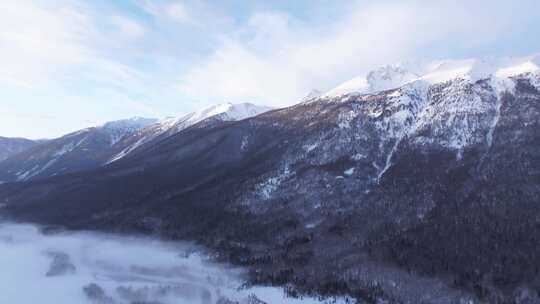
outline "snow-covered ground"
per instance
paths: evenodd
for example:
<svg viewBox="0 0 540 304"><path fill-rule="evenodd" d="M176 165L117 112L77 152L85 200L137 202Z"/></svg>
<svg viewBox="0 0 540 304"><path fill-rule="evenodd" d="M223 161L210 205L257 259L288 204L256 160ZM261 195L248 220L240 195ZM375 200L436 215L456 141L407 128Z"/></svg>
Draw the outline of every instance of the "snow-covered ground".
<svg viewBox="0 0 540 304"><path fill-rule="evenodd" d="M129 237L90 233L66 233L44 234L36 226L22 224L0 223L0 303L36 304L62 304L83 303L106 304L116 303L211 304L227 299L235 303L258 303L255 298L266 303L295 303L302 304L323 303L319 300L310 298L298 299L286 298L280 288L264 287L242 288L244 275L241 270L223 265L212 264L206 260L202 251L189 244L169 243L147 238ZM332 303L344 302L340 300Z"/></svg>

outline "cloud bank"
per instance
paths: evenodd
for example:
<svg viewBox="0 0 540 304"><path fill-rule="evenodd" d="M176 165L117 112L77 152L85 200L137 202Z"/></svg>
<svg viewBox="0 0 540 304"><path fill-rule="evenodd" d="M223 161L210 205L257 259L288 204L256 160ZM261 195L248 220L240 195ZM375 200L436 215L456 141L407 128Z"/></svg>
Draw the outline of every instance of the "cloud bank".
<svg viewBox="0 0 540 304"><path fill-rule="evenodd" d="M78 303L101 304L153 303L172 304L213 304L224 298L245 303L250 296L271 303L314 304L323 302L312 298L298 299L286 298L280 289L267 287L240 288L243 283L243 271L226 266L209 263L204 256L204 252L190 244L160 242L149 238L121 237L112 235L83 233L62 233L44 236L35 226L18 224L0 223L0 289L0 303L35 304L37 298L41 304L67 304Z"/></svg>
<svg viewBox="0 0 540 304"><path fill-rule="evenodd" d="M297 101L312 89L327 90L343 81L363 73L380 65L425 56L429 58L455 54L461 55L478 48L488 46L506 37L516 35L529 25L537 17L539 5L531 1L514 2L502 1L488 1L461 2L457 5L455 1L381 1L373 2L361 1L351 6L346 14L337 20L324 24L315 24L303 22L285 14L268 12L253 15L240 30L241 34L224 36L218 49L200 65L188 71L182 79L180 88L194 96L209 96L216 100L223 96L233 99L263 100L274 105L288 105ZM517 19L509 15L509 11L515 12L522 17ZM429 50L431 49L440 50L439 56Z"/></svg>

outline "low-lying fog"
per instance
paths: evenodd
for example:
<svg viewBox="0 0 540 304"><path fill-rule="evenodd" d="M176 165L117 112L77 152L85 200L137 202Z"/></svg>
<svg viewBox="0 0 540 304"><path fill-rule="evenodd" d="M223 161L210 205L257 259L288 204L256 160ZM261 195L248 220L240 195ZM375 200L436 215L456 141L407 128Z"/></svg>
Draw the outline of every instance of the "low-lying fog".
<svg viewBox="0 0 540 304"><path fill-rule="evenodd" d="M189 244L167 243L146 238L124 237L111 235L88 233L66 233L44 234L36 226L8 223L0 223L0 303L33 304L72 304L81 303L104 304L143 304L181 304L270 303L321 303L315 299L297 299L285 298L281 289L269 287L243 288L243 273L237 269L207 262L200 251L193 251Z"/></svg>

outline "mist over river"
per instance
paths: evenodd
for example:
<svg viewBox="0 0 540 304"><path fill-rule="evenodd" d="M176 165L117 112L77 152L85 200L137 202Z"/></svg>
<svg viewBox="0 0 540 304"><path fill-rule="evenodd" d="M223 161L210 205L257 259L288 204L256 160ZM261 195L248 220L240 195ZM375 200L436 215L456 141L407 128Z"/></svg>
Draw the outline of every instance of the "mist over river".
<svg viewBox="0 0 540 304"><path fill-rule="evenodd" d="M109 234L61 232L53 233L44 233L38 227L31 225L0 222L0 303L25 304L74 304L79 303L102 304L160 304L269 303L321 303L320 300L310 298L298 299L286 298L281 288L263 287L242 288L245 282L242 270L224 265L217 265L206 260L204 252L187 243L165 242L149 238L118 236Z"/></svg>

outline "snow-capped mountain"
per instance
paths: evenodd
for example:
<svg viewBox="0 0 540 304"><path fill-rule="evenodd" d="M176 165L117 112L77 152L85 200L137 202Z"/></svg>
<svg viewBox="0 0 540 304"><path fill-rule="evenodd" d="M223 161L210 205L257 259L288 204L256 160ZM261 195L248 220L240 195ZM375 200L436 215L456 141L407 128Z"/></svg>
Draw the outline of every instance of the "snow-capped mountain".
<svg viewBox="0 0 540 304"><path fill-rule="evenodd" d="M223 122L240 120L254 116L270 110L269 107L259 106L247 103L237 104L226 103L206 108L177 118L169 118L160 120L136 117L128 119L109 122L102 125L78 131L36 146L21 153L14 154L0 163L0 182L24 181L92 169L114 162L140 148L173 135L187 128L204 121Z"/></svg>
<svg viewBox="0 0 540 304"><path fill-rule="evenodd" d="M308 102L315 99L319 98L322 94L323 96L323 92L319 91L320 90L312 89L307 95L301 99L301 102Z"/></svg>
<svg viewBox="0 0 540 304"><path fill-rule="evenodd" d="M121 149L117 144L122 138L157 121L154 119L132 118L106 123L100 126L85 129L51 140L35 145L31 148L12 155L0 163L0 182L23 181L68 173L91 168L98 166Z"/></svg>
<svg viewBox="0 0 540 304"><path fill-rule="evenodd" d="M111 137L111 145L114 145L120 140L127 135L149 126L157 122L159 120L155 119L138 117L134 117L129 119L114 121L105 123L102 127Z"/></svg>
<svg viewBox="0 0 540 304"><path fill-rule="evenodd" d="M12 138L0 137L0 162L6 159L10 156L19 153L36 145L40 142L39 141L35 141L22 138Z"/></svg>
<svg viewBox="0 0 540 304"><path fill-rule="evenodd" d="M130 136L124 138L121 144L126 147L107 162L111 163L121 159L141 147L175 134L187 128L209 119L219 122L237 121L258 115L273 109L269 107L256 105L249 103L231 104L233 103L225 103L212 106L184 115L177 117L169 117L136 132Z"/></svg>
<svg viewBox="0 0 540 304"><path fill-rule="evenodd" d="M215 105L175 118L168 118L157 124L166 132L177 133L191 126L208 119L211 118L218 121L238 121L264 113L272 109L271 107L257 105L249 103L231 104L233 103L225 103L221 104Z"/></svg>
<svg viewBox="0 0 540 304"><path fill-rule="evenodd" d="M272 109L271 107L255 105L250 103L241 103L237 104L227 103L217 105L192 113L187 120L189 124L193 125L206 119L212 117L216 118L223 121L237 121L252 117L263 113L268 111Z"/></svg>
<svg viewBox="0 0 540 304"><path fill-rule="evenodd" d="M286 285L292 291L332 294L350 294L367 303L536 303L540 263L540 225L540 83L539 56L513 59L453 60L383 67L312 100L233 123L213 124L207 111L154 125L177 133L148 142L149 149L140 149L119 161L92 171L43 179L38 183L13 183L0 186L0 198L5 214L46 224L65 225L69 227L157 233L171 238L195 240L217 251L220 257L251 268L250 279L258 283ZM182 128L190 119L201 122L190 128Z"/></svg>
<svg viewBox="0 0 540 304"><path fill-rule="evenodd" d="M527 73L533 73L538 71L540 64L540 55L515 58L492 58L457 60L421 61L414 61L393 65L384 66L376 70L370 72L365 76L361 76L351 79L323 94L324 97L334 97L351 94L368 94L398 88L412 82L423 81L430 85L441 83L452 80L459 79L466 79L474 82L483 79L503 80L509 77Z"/></svg>

